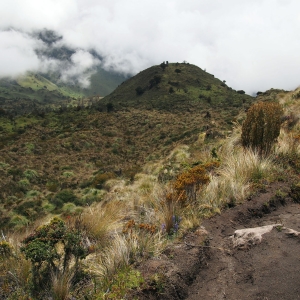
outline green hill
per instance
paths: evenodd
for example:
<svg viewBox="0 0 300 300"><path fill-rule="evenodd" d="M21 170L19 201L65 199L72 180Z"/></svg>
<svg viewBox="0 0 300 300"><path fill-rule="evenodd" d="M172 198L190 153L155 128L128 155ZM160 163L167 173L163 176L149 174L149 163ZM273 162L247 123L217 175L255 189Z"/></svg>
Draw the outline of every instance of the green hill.
<svg viewBox="0 0 300 300"><path fill-rule="evenodd" d="M99 67L96 73L91 76L90 80L91 82L90 87L86 88L82 88L77 84L69 84L61 82L57 73L40 74L28 73L13 80L9 78L0 78L0 107L9 113L18 114L30 113L35 110L51 110L56 107L70 105L74 105L81 104L81 99L87 97L97 95L103 97L111 92L122 82L126 79L126 76L107 71Z"/></svg>
<svg viewBox="0 0 300 300"><path fill-rule="evenodd" d="M169 63L151 67L143 71L129 79L118 87L115 91L97 103L97 109L101 111L110 110L114 109L115 111L124 110L134 107L140 109L153 110L177 113L191 113L217 121L219 126L224 129L230 125L232 120L237 117L241 110L247 109L253 100L253 97L247 95L242 91L236 91L227 86L225 83L194 65L188 64Z"/></svg>

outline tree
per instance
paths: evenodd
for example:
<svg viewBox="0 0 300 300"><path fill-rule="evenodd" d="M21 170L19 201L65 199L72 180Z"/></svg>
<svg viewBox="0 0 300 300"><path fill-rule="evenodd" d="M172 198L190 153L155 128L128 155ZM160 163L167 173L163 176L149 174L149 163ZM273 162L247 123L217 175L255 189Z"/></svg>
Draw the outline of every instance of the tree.
<svg viewBox="0 0 300 300"><path fill-rule="evenodd" d="M258 102L250 107L247 113L246 118L242 126L242 145L245 147L249 147L255 150L259 151L260 155L269 153L280 132L281 118L283 112L281 107L278 103L268 102Z"/></svg>
<svg viewBox="0 0 300 300"><path fill-rule="evenodd" d="M76 272L78 272L78 265L79 261L87 256L89 250L84 246L83 239L83 234L80 230L78 223L73 228L69 228L64 221L58 218L53 218L50 223L39 227L30 235L23 240L21 250L25 255L26 259L30 260L32 264L33 285L36 292L49 286L49 278L53 273L58 274L63 274L69 270L74 265L75 272L74 276L76 276Z"/></svg>
<svg viewBox="0 0 300 300"><path fill-rule="evenodd" d="M144 93L144 89L140 86L138 86L135 90L137 95L142 95Z"/></svg>
<svg viewBox="0 0 300 300"><path fill-rule="evenodd" d="M163 70L164 72L165 68L169 65L164 63L166 62L164 62L160 64L160 66Z"/></svg>

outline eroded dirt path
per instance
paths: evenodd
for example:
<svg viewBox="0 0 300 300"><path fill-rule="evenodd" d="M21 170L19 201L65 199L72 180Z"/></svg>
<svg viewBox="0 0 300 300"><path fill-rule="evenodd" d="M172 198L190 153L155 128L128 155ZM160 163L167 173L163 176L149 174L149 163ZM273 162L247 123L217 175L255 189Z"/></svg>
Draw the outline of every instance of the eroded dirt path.
<svg viewBox="0 0 300 300"><path fill-rule="evenodd" d="M284 227L300 232L300 204L294 202L288 197L282 198L278 197L274 200L275 191L289 192L288 183L277 183L267 188L267 190L241 205L226 210L221 214L203 222L204 229L200 229L193 233L189 233L182 242L167 250L160 259L152 259L143 264L140 269L144 276L150 278L157 274L164 276L165 286L160 290L154 281L153 289L147 289L136 295L139 299L186 299L190 300L207 299L244 299L259 300L300 299L300 236L296 237L288 234ZM250 243L240 248L234 248L231 237L237 229L252 228L273 224L282 224L263 235L260 243L254 245ZM206 238L206 242L203 248L203 242Z"/></svg>
<svg viewBox="0 0 300 300"><path fill-rule="evenodd" d="M291 237L280 226L263 235L261 243L256 245L249 245L241 249L233 248L233 243L229 237L234 234L234 230L245 228L253 228L266 225L281 224L285 227L300 231L300 205L288 199L285 205L279 202L267 205L274 194L274 189L285 188L279 185L270 189L267 193L261 194L245 204L226 211L221 215L206 221L202 224L209 233L210 243L210 253L207 266L201 269L192 285L190 286L187 299L267 299L300 299L300 237Z"/></svg>

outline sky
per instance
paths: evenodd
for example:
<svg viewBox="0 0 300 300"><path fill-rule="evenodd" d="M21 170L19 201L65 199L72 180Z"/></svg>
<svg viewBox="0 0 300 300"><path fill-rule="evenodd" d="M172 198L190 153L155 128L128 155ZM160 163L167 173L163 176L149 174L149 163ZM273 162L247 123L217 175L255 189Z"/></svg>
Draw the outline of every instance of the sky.
<svg viewBox="0 0 300 300"><path fill-rule="evenodd" d="M68 81L77 76L83 86L89 85L89 77L97 66L127 74L135 74L153 65L157 65L164 61L175 62L187 61L198 66L222 80L226 80L226 84L237 90L243 89L249 94L273 88L292 90L300 85L300 0L149 0L0 0L0 76L19 76L28 71L36 72L53 70L61 72L63 80ZM69 60L65 61L47 57L38 54L50 48L64 46L74 50ZM54 43L47 43L38 38L37 33L45 29L53 31L59 37Z"/></svg>

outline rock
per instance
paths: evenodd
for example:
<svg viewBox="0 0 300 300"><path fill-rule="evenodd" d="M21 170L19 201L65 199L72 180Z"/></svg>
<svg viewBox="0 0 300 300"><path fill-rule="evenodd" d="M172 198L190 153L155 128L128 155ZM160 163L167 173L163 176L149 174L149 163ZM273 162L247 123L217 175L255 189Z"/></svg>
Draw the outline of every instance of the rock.
<svg viewBox="0 0 300 300"><path fill-rule="evenodd" d="M230 240L231 238L233 243L234 248L238 248L243 249L247 248L250 246L255 245L261 243L263 233L264 234L270 232L273 228L279 226L283 227L282 226L281 224L271 224L273 225L269 225L253 228L249 228L237 230L235 231L234 235L230 236Z"/></svg>

